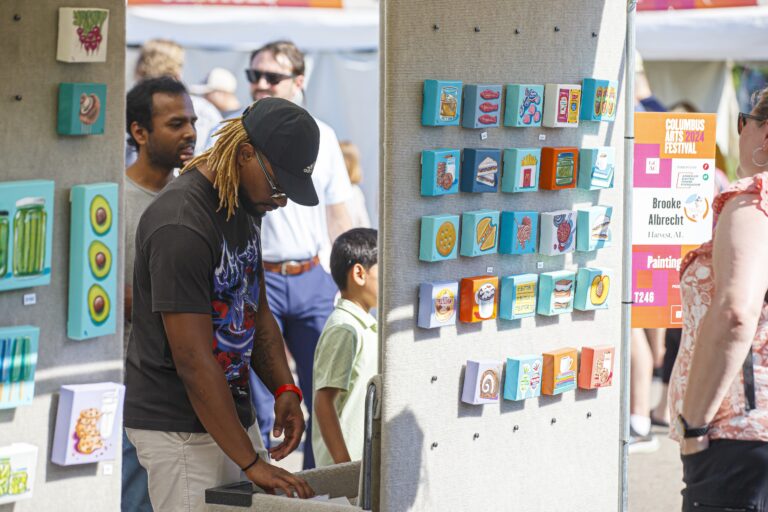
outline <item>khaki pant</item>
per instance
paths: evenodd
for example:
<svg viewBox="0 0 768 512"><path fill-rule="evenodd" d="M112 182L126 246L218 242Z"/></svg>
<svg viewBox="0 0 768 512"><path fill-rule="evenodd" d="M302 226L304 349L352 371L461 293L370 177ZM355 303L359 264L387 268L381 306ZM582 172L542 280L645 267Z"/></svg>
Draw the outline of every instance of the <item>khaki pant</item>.
<svg viewBox="0 0 768 512"><path fill-rule="evenodd" d="M246 479L237 465L228 458L208 433L188 433L157 431L125 428L128 438L135 446L140 464L147 470L150 501L155 512L195 512L205 510L205 489L237 482ZM254 447L261 457L266 459L267 455L256 424L247 430Z"/></svg>

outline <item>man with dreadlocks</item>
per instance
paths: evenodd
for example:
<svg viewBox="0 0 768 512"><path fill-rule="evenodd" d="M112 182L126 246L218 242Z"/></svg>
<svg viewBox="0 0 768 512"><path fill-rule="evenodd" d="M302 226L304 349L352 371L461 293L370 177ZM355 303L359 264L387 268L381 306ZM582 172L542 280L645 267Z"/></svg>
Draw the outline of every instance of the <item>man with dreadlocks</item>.
<svg viewBox="0 0 768 512"><path fill-rule="evenodd" d="M128 437L136 447L140 463L148 470L150 499L155 510L198 510L204 507L204 489L238 481L242 471L248 479L268 490L280 489L290 496L309 497L314 493L305 481L268 463L251 402L248 374L251 365L275 397L275 437L285 433L285 442L268 451L275 460L282 459L297 447L305 428L301 407L302 392L293 382L285 356L282 336L267 303L260 245L260 218L268 211L285 206L288 198L300 204L313 205L319 202L311 179L320 136L317 124L304 109L286 100L268 97L253 104L241 117L225 121L212 148L187 163L179 178L168 184L142 216L137 227L133 292L133 327L126 360L125 426Z"/></svg>

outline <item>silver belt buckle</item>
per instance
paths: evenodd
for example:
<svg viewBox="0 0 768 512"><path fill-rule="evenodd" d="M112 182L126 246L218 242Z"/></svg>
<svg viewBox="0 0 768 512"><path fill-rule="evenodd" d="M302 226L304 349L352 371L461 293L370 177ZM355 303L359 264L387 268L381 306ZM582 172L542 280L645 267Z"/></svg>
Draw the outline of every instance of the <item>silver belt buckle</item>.
<svg viewBox="0 0 768 512"><path fill-rule="evenodd" d="M280 274L284 276L288 276L286 269L288 265L295 265L300 266L299 262L295 260L288 260L290 261L285 261L281 263L280 270Z"/></svg>

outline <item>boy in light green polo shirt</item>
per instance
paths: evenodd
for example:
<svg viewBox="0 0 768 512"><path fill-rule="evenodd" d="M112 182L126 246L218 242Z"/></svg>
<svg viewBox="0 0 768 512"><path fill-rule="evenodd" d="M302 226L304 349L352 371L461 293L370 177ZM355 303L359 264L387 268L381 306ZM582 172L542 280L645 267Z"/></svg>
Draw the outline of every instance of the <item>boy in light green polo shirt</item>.
<svg viewBox="0 0 768 512"><path fill-rule="evenodd" d="M313 373L314 413L312 417L312 444L317 467L362 459L364 433L364 410L366 389L369 379L378 373L378 351L377 320L368 312L377 306L378 287L377 230L358 227L344 233L334 241L330 259L331 273L341 292L341 298L326 323L315 352Z"/></svg>

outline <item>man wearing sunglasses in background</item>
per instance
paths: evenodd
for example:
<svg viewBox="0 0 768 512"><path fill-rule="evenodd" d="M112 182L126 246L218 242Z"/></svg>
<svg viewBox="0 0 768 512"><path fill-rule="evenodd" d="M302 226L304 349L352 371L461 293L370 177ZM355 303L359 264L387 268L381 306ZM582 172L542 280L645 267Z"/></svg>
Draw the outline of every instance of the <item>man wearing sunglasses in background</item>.
<svg viewBox="0 0 768 512"><path fill-rule="evenodd" d="M288 349L295 361L298 378L310 416L307 425L304 448L304 469L315 467L311 444L312 386L312 374L315 349L326 320L333 310L337 287L325 267L333 240L340 234L351 228L351 221L345 205L351 194L351 187L343 158L335 132L332 128L315 118L320 130L319 150L312 178L320 203L313 207L301 206L289 200L287 206L266 215L262 222L262 237L264 264L268 302L284 336ZM253 99L258 100L267 97L277 97L300 103L302 98L305 76L304 56L292 42L278 41L269 43L251 53L250 66L246 73ZM252 396L265 446L269 447L269 435L274 421L273 397L255 375L251 373Z"/></svg>

